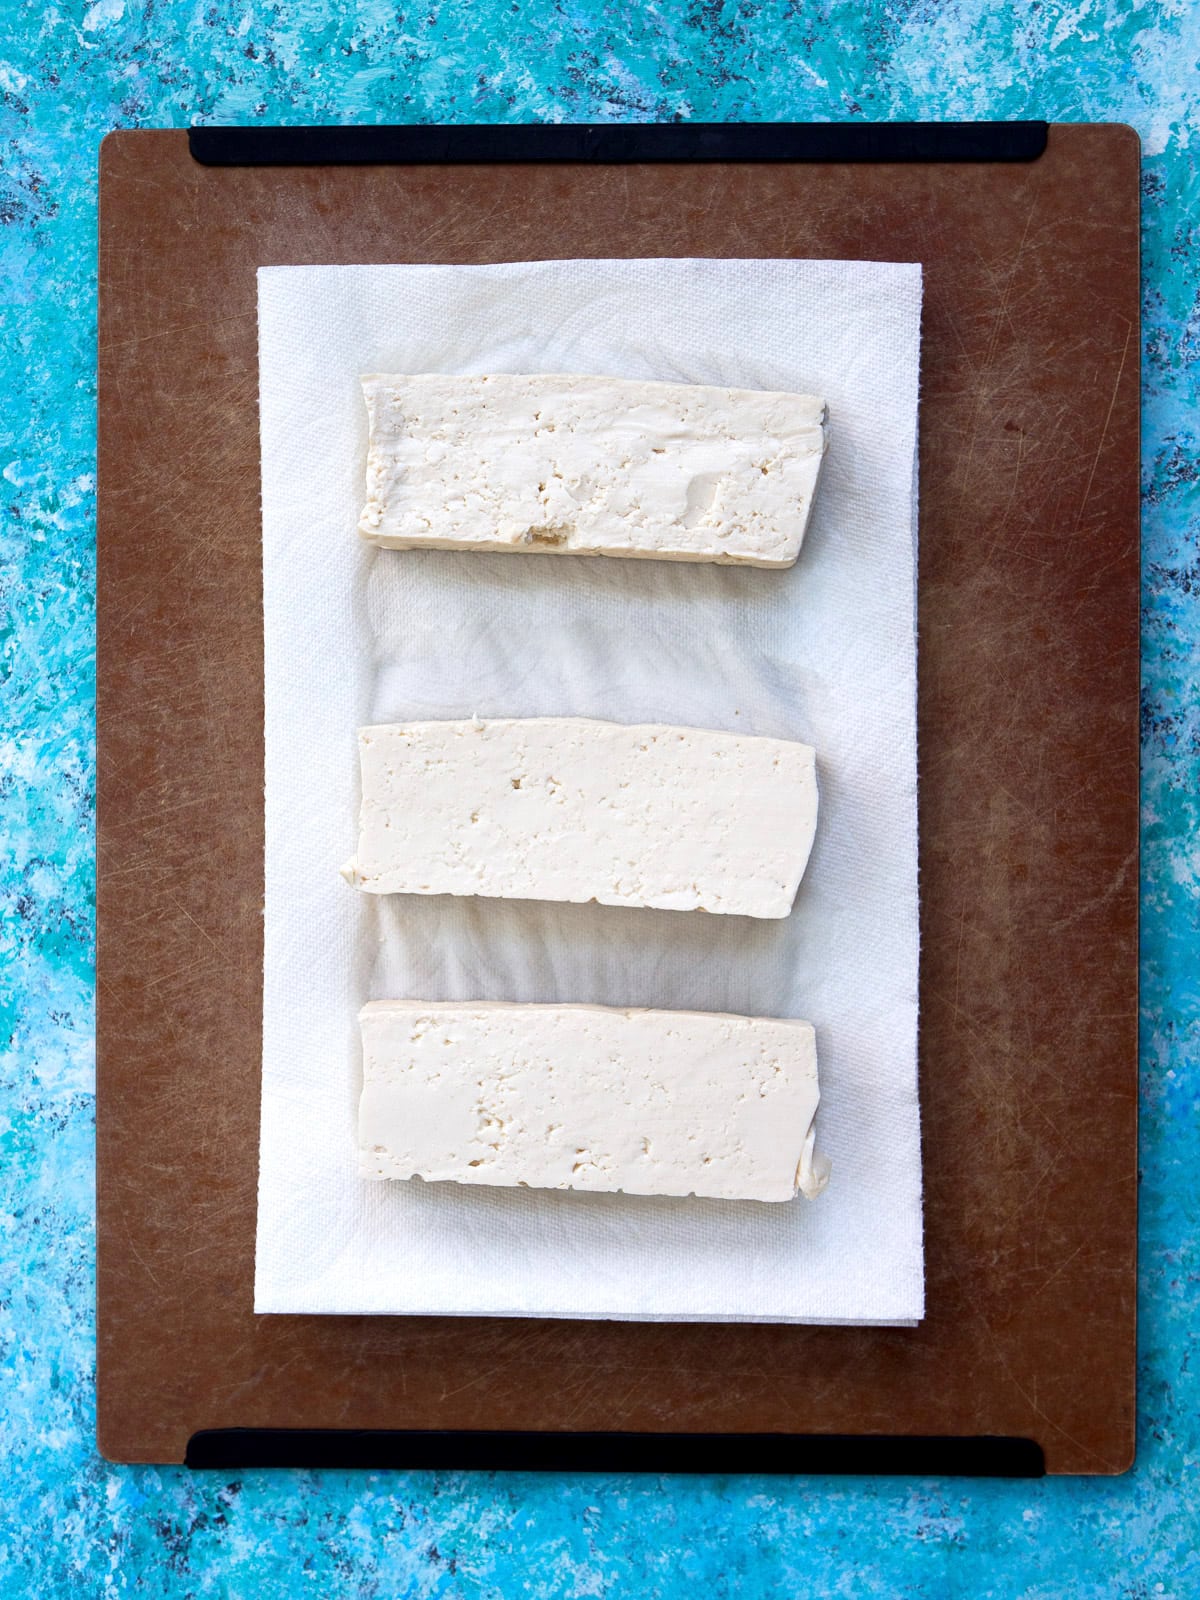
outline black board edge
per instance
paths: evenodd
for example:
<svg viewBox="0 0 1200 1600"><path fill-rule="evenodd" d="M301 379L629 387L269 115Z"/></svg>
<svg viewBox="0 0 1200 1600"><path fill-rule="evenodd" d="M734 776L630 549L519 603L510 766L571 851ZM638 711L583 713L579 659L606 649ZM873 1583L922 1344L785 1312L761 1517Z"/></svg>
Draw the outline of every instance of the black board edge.
<svg viewBox="0 0 1200 1600"><path fill-rule="evenodd" d="M187 131L193 159L208 166L262 166L398 164L725 162L889 163L1030 162L1045 151L1049 125L1044 121L963 122L721 123L425 125L345 126L195 126Z"/></svg>
<svg viewBox="0 0 1200 1600"><path fill-rule="evenodd" d="M912 1436L491 1431L351 1430L226 1428L197 1431L189 1440L184 1465L200 1469L238 1470L273 1467L709 1474L829 1474L1036 1478L1045 1476L1042 1448L1025 1438Z"/></svg>

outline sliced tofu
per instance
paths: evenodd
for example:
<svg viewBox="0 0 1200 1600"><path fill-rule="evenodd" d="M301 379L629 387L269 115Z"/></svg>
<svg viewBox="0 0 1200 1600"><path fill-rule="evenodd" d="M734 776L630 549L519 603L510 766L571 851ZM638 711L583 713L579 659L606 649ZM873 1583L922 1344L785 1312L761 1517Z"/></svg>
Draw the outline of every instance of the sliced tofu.
<svg viewBox="0 0 1200 1600"><path fill-rule="evenodd" d="M369 726L359 731L362 793L358 853L343 871L365 892L472 895L664 908L776 918L788 915L812 847L818 804L814 750L803 743L700 729L564 718L428 722Z"/></svg>
<svg viewBox="0 0 1200 1600"><path fill-rule="evenodd" d="M358 530L368 541L388 547L618 556L785 567L795 563L808 524L825 444L824 401L805 395L573 375L425 375L369 375L362 380L369 417L367 495Z"/></svg>
<svg viewBox="0 0 1200 1600"><path fill-rule="evenodd" d="M814 1123L819 1097L814 1030L808 1022L660 1010L624 1010L597 1006L403 1001L369 1003L360 1013L365 1073L359 1119L360 1172L365 1178L421 1179L462 1183L771 1201L816 1196L828 1181L828 1163L814 1153Z"/></svg>

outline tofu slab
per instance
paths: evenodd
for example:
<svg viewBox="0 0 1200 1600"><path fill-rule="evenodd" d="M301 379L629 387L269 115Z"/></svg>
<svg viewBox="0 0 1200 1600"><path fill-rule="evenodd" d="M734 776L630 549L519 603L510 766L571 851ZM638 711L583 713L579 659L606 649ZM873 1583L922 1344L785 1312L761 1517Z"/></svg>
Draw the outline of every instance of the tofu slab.
<svg viewBox="0 0 1200 1600"><path fill-rule="evenodd" d="M815 1196L827 1181L828 1165L814 1150L814 1123L819 1097L814 1030L807 1022L659 1010L625 1010L596 1006L406 1001L368 1003L360 1013L364 1074L359 1120L360 1172L365 1178L446 1180L462 1183L771 1201Z"/></svg>
<svg viewBox="0 0 1200 1600"><path fill-rule="evenodd" d="M369 375L362 379L369 418L366 500L358 528L363 537L381 546L635 557L787 568L796 561L808 523L825 445L824 401L807 395L569 375L423 375Z"/></svg>
<svg viewBox="0 0 1200 1600"><path fill-rule="evenodd" d="M811 850L818 808L814 750L803 743L699 729L565 718L425 722L368 726L359 731L362 795L358 853L343 872L365 892L472 895L640 906L775 918L788 915Z"/></svg>

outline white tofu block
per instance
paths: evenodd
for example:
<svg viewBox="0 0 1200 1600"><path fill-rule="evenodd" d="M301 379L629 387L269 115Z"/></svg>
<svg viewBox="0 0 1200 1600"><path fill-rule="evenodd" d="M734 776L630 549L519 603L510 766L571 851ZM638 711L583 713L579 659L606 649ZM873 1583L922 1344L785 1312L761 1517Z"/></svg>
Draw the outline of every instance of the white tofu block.
<svg viewBox="0 0 1200 1600"><path fill-rule="evenodd" d="M569 1005L387 1001L367 1004L360 1013L365 1071L359 1123L360 1173L369 1178L447 1180L462 1183L777 1201L818 1194L827 1181L828 1163L814 1152L813 1124L819 1098L814 1030L807 1022L700 1013Z"/></svg>
<svg viewBox="0 0 1200 1600"><path fill-rule="evenodd" d="M788 915L811 850L818 805L814 750L803 743L697 729L565 718L428 722L369 726L359 730L362 793L358 853L343 871L366 892L471 895L626 905L779 918Z"/></svg>
<svg viewBox="0 0 1200 1600"><path fill-rule="evenodd" d="M425 375L370 375L362 379L370 425L366 501L359 525L361 535L381 546L617 556L786 567L795 563L808 522L825 444L823 400L805 395L570 375Z"/></svg>

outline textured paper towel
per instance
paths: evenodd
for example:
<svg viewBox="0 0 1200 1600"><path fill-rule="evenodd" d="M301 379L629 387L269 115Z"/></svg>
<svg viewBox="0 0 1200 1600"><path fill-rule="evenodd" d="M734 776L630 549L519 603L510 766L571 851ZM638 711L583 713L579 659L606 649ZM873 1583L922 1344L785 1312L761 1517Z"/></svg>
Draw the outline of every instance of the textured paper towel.
<svg viewBox="0 0 1200 1600"><path fill-rule="evenodd" d="M524 263L479 267L275 267L259 269L266 697L266 876L263 1090L255 1309L264 1312L507 1314L665 1319L908 1322L923 1314L920 1158L916 1086L917 946L915 684L915 458L921 276L919 266L832 262L638 260ZM804 1017L817 1026L822 1086L818 1144L833 1160L831 1186L817 1202L768 1205L360 1181L354 1127L360 1068L355 1014L364 999L389 997L580 1001ZM365 721L472 716L571 715L675 723L800 739L816 746L822 803L816 845L792 915L783 922L611 907L361 895L336 870L354 849L357 811L356 728ZM591 558L370 550L355 536L367 446L361 372L579 372L818 393L829 402L830 443L812 524L797 567L785 572Z"/></svg>

